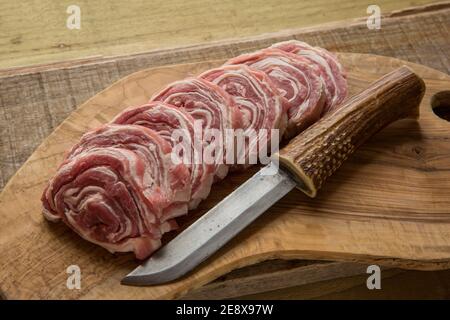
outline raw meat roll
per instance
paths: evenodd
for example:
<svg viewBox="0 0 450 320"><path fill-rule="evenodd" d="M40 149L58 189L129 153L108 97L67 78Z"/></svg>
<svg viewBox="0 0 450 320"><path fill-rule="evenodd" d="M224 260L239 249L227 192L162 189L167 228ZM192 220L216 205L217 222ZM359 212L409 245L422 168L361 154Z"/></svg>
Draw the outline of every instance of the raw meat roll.
<svg viewBox="0 0 450 320"><path fill-rule="evenodd" d="M230 95L218 86L210 82L200 78L189 78L184 80L175 82L171 84L153 97L150 101L162 101L183 109L195 119L200 125L203 131L201 142L203 146L203 160L208 164L214 164L215 168L214 172L217 179L223 179L228 172L228 167L226 159L227 156L225 151L228 147L231 141L223 141L226 136L225 130L242 128L243 124L243 116L241 112L234 102Z"/></svg>
<svg viewBox="0 0 450 320"><path fill-rule="evenodd" d="M214 166L205 164L201 159L202 155L202 150L201 146L196 146L194 132L194 120L190 115L182 109L159 101L155 101L138 107L130 107L117 116L112 122L116 124L133 124L143 126L156 131L161 137L167 141L177 150L176 144L182 144L183 149L188 149L186 154L178 154L179 158L188 167L190 174L191 193L189 203L189 209L196 208L201 200L205 199L209 193L213 182L214 172ZM179 141L181 136L183 141Z"/></svg>
<svg viewBox="0 0 450 320"><path fill-rule="evenodd" d="M184 165L173 165L170 158L171 146L155 132L144 127L129 125L106 125L97 130L84 135L80 143L73 147L44 192L42 199L46 218L53 221L62 220L84 238L113 252L122 252L133 251L137 258L143 259L159 247L162 234L176 227L176 223L172 218L187 212L186 202L190 193L189 172Z"/></svg>
<svg viewBox="0 0 450 320"><path fill-rule="evenodd" d="M318 47L314 47L304 42L294 40L282 42L273 45L272 48L276 48L288 52L295 54L306 59L320 68L320 74L325 84L326 98L327 96L323 113L326 113L339 107L347 96L348 89L345 71L335 55L323 48Z"/></svg>
<svg viewBox="0 0 450 320"><path fill-rule="evenodd" d="M228 61L227 64L245 64L254 69L265 72L275 85L287 102L288 114L288 124L286 132L286 137L290 138L302 131L319 119L323 109L324 98L323 85L319 75L319 69L297 58L297 56L275 49L265 49L256 52L239 56Z"/></svg>
<svg viewBox="0 0 450 320"><path fill-rule="evenodd" d="M229 65L207 71L199 76L216 84L229 93L242 113L244 118L243 132L241 139L244 143L237 146L236 151L240 166L235 166L232 168L245 167L241 164L255 164L258 157L258 149L265 148L270 148L270 139L274 129L280 130L278 137L281 137L286 127L287 119L285 107L286 105L274 84L265 73L252 69L244 65ZM261 131L266 130L265 134Z"/></svg>

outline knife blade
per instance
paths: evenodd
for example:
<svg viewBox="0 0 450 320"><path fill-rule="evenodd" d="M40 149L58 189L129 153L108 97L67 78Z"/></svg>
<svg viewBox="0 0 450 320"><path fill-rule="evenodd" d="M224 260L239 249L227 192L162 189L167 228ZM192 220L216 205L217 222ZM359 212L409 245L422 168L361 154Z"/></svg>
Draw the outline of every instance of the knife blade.
<svg viewBox="0 0 450 320"><path fill-rule="evenodd" d="M122 284L131 285L154 285L173 281L186 274L218 250L286 194L295 187L314 198L323 184L355 150L377 132L394 121L405 118L418 116L418 107L425 91L425 84L410 68L402 67L384 76L359 94L349 99L338 111L326 116L308 129L293 139L273 157L272 163L263 168L170 242L156 252L144 263L122 279Z"/></svg>
<svg viewBox="0 0 450 320"><path fill-rule="evenodd" d="M272 163L263 168L215 206L165 246L156 252L142 265L129 274L122 280L122 284L137 285L146 285L157 284L171 281L182 276L199 264L220 248L286 194L295 187L296 183L287 173L282 170L275 171L276 164Z"/></svg>

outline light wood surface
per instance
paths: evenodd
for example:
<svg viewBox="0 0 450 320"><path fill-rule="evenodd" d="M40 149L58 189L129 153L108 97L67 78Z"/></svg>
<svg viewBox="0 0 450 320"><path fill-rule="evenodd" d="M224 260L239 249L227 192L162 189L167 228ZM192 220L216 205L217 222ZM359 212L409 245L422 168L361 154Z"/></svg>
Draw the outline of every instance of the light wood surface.
<svg viewBox="0 0 450 320"><path fill-rule="evenodd" d="M0 3L0 68L37 64L96 56L115 56L158 49L184 46L232 38L251 36L287 29L304 27L334 21L367 16L366 9L374 1L366 0L288 0L284 1L270 0L224 0L220 1L208 0L129 0L125 2L117 0L96 0L61 1L47 0L18 2L3 0ZM425 0L378 0L376 3L384 13L415 5L427 4L437 1ZM79 5L81 12L81 30L71 30L66 27L66 21L69 16L66 12L69 5Z"/></svg>
<svg viewBox="0 0 450 320"><path fill-rule="evenodd" d="M382 75L406 63L426 81L427 89L421 108L420 124L412 119L398 122L377 135L351 158L328 182L316 199L311 200L296 190L291 192L256 222L188 277L168 285L143 288L121 286L118 281L137 264L129 255L113 255L81 239L65 226L46 222L41 215L39 198L46 181L55 171L65 150L78 140L83 132L109 120L126 106L145 102L151 94L166 83L200 72L219 63L212 62L166 67L141 71L120 81L83 104L51 134L10 181L0 196L0 244L2 251L0 258L0 288L6 298L173 298L202 285L234 269L268 259L320 259L365 262L414 269L441 269L450 267L450 219L448 193L450 189L448 162L450 151L447 143L449 123L436 117L432 112L429 104L432 94L449 87L450 77L435 70L390 58L355 54L339 54L340 58L349 73L350 93L355 94ZM194 218L211 207L249 176L250 172L243 174L234 174L215 187L211 195L189 219ZM83 275L83 290L67 290L66 285L66 267L73 264L79 265Z"/></svg>

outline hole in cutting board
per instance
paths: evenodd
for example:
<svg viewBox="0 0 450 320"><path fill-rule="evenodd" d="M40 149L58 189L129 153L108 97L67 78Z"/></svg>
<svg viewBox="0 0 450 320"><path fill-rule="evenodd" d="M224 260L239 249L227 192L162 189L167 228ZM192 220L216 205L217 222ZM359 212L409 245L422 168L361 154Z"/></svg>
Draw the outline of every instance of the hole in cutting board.
<svg viewBox="0 0 450 320"><path fill-rule="evenodd" d="M431 106L434 114L435 114L440 118L445 120L450 121L450 90L446 91L441 91L433 95L431 99Z"/></svg>

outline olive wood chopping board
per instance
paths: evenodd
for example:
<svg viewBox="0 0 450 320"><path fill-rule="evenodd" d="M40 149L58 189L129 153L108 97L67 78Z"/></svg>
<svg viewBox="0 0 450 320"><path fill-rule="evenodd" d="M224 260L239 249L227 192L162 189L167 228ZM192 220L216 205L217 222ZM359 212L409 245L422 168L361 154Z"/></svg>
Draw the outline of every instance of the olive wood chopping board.
<svg viewBox="0 0 450 320"><path fill-rule="evenodd" d="M198 73L221 63L217 61L162 67L140 71L121 80L84 103L49 136L5 187L0 197L0 292L7 298L175 298L234 269L269 259L316 259L363 262L404 268L429 270L450 268L450 123L433 114L431 100L445 107L449 98L444 92L432 100L436 93L450 89L450 76L423 66L381 56L341 53L339 57L347 70L351 95L357 93L381 76L402 65L408 65L425 80L427 90L421 106L420 120L403 120L390 126L378 134L352 156L328 182L315 199L308 198L296 189L291 192L230 243L188 276L170 284L151 287L132 287L120 285L120 279L139 264L130 254L112 254L83 240L62 224L55 224L45 221L41 213L40 195L47 181L55 172L66 150L76 142L83 133L108 121L127 106L144 103L157 90L168 83ZM256 169L240 174L232 174L214 187L210 196L199 208L180 221L185 225L209 209L251 175ZM81 289L69 290L66 285L68 275L66 271L70 265L79 265L81 272Z"/></svg>

